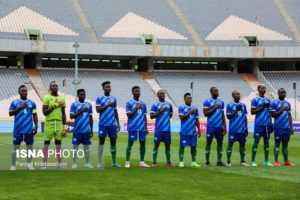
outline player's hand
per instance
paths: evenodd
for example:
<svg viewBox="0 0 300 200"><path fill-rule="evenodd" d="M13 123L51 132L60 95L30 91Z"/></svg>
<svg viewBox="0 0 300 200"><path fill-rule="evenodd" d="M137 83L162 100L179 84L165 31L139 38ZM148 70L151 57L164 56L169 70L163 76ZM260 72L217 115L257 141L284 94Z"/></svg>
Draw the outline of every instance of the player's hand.
<svg viewBox="0 0 300 200"><path fill-rule="evenodd" d="M226 126L223 130L223 135L225 136L227 134L227 130Z"/></svg>
<svg viewBox="0 0 300 200"><path fill-rule="evenodd" d="M67 135L67 125L63 125L63 128L62 135L64 139Z"/></svg>
<svg viewBox="0 0 300 200"><path fill-rule="evenodd" d="M79 110L82 112L86 112L90 109L88 107L84 107Z"/></svg>
<svg viewBox="0 0 300 200"><path fill-rule="evenodd" d="M286 106L283 106L282 110L284 111L288 110L288 106L284 105Z"/></svg>
<svg viewBox="0 0 300 200"><path fill-rule="evenodd" d="M221 104L217 103L214 105L214 108L221 108Z"/></svg>
<svg viewBox="0 0 300 200"><path fill-rule="evenodd" d="M245 137L249 136L248 135L248 129L246 129L245 133Z"/></svg>
<svg viewBox="0 0 300 200"><path fill-rule="evenodd" d="M106 105L110 106L114 106L115 105L114 101L111 101Z"/></svg>
<svg viewBox="0 0 300 200"><path fill-rule="evenodd" d="M136 104L136 109L141 109L142 108L142 104L138 104L140 103Z"/></svg>
<svg viewBox="0 0 300 200"><path fill-rule="evenodd" d="M268 101L267 101L265 102L264 102L263 106L264 108L268 108L270 105Z"/></svg>
<svg viewBox="0 0 300 200"><path fill-rule="evenodd" d="M164 107L160 109L161 114L162 113L168 110L170 108L166 107Z"/></svg>
<svg viewBox="0 0 300 200"><path fill-rule="evenodd" d="M236 110L241 111L242 110L242 106L243 105L239 104L236 106Z"/></svg>
<svg viewBox="0 0 300 200"><path fill-rule="evenodd" d="M94 137L93 136L93 132L94 131L90 132L90 138Z"/></svg>
<svg viewBox="0 0 300 200"><path fill-rule="evenodd" d="M33 131L33 135L36 135L38 127L34 127Z"/></svg>
<svg viewBox="0 0 300 200"><path fill-rule="evenodd" d="M294 130L295 129L291 128L291 135L294 135Z"/></svg>
<svg viewBox="0 0 300 200"><path fill-rule="evenodd" d="M24 104L20 104L18 108L21 109L19 110L25 109L29 106L28 105L27 103L22 103Z"/></svg>
<svg viewBox="0 0 300 200"><path fill-rule="evenodd" d="M195 109L192 108L189 110L189 114L191 114L195 113Z"/></svg>
<svg viewBox="0 0 300 200"><path fill-rule="evenodd" d="M198 131L197 134L197 138L200 138L201 136L201 131Z"/></svg>
<svg viewBox="0 0 300 200"><path fill-rule="evenodd" d="M145 132L147 136L149 133L148 129L147 128Z"/></svg>
<svg viewBox="0 0 300 200"><path fill-rule="evenodd" d="M57 99L54 105L55 105L56 108L61 107L62 107L63 104L61 100Z"/></svg>
<svg viewBox="0 0 300 200"><path fill-rule="evenodd" d="M120 124L118 124L116 125L117 131L118 133L120 130Z"/></svg>

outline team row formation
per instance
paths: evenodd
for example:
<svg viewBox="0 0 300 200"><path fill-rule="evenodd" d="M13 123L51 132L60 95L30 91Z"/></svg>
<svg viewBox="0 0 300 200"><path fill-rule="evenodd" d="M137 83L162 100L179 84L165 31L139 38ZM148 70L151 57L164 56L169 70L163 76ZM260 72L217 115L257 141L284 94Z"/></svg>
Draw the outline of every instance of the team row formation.
<svg viewBox="0 0 300 200"><path fill-rule="evenodd" d="M264 147L264 158L263 165L269 167L281 165L278 159L281 144L284 160L283 164L287 166L296 166L288 158L288 145L293 132L291 110L290 103L285 100L286 92L284 88L278 89L278 99L271 102L269 98L265 97L266 89L265 85L258 85L258 94L251 102L251 114L255 116L251 162L250 166L245 160L245 145L248 134L247 110L246 105L240 102L240 93L237 89L232 92L233 101L226 105L226 113L224 113L224 103L219 97L219 90L215 87L210 88L211 97L206 99L203 104L203 112L207 120L205 155L206 161L203 166L210 166L210 154L212 141L216 138L217 146L217 166L226 166L231 167L231 158L233 143L239 142L240 166L248 166L257 167L256 155L259 142L263 137ZM42 110L45 118L43 156L42 169L47 169L48 163L50 142L54 139L56 152L61 152L62 138L67 136L66 115L65 109L66 105L64 97L58 94L58 84L54 81L50 83L49 92L43 99ZM27 89L25 85L21 85L18 90L20 98L12 102L9 109L9 115L14 117L13 144L11 170L16 170L17 152L22 141L26 143L28 151L33 149L34 137L38 129L38 120L35 103L27 98ZM96 99L96 110L99 115L99 130L98 161L97 168L104 168L103 155L105 139L108 135L110 139L110 149L113 167L121 167L116 160L116 142L120 129L116 97L110 95L111 91L110 81L102 82L103 94ZM127 102L126 106L128 138L125 167L130 168L131 149L135 141L139 140L140 146L140 167L150 167L144 160L146 149L146 138L148 134L147 125L147 111L146 104L140 100L141 90L139 86L133 86L132 91L133 99ZM78 100L70 105L70 118L74 120L74 127L72 137L73 150L77 153L80 143L84 146L85 168L95 168L90 163L90 148L93 131L92 105L85 101L86 94L84 89L78 89L77 94ZM197 140L201 135L198 108L192 104L192 96L189 92L183 95L185 103L178 108L178 114L181 121L179 153L179 167L184 167L184 147L191 147L191 167L201 167L196 161L197 147ZM152 167L156 167L158 150L161 142L165 143L166 166L172 167L170 148L171 140L171 131L170 120L173 114L173 108L171 103L165 100L165 91L160 89L157 93L158 101L151 106L150 118L155 120L153 156ZM222 162L223 141L227 131L226 117L229 121L228 142L226 151L227 157L227 163ZM274 131L274 152L275 164L269 162L269 142L270 136ZM61 153L56 155L58 168L63 168ZM34 169L31 156L27 156L27 169ZM77 154L75 153L72 159L72 168L77 169ZM274 117L274 123L271 122Z"/></svg>

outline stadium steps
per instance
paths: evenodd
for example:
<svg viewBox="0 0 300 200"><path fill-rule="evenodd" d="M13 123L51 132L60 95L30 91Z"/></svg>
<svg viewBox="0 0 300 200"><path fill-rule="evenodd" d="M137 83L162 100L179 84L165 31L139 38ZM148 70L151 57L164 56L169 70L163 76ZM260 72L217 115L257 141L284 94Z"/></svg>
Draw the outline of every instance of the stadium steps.
<svg viewBox="0 0 300 200"><path fill-rule="evenodd" d="M256 91L257 90L257 86L260 84L261 84L255 75L256 74L246 73L240 73L241 78L243 78L248 84L252 89L252 90Z"/></svg>
<svg viewBox="0 0 300 200"><path fill-rule="evenodd" d="M48 94L48 90L46 86L45 86L40 74L38 70L36 69L25 69L25 71L30 80L30 82L33 88L38 95L41 100L42 100L45 95Z"/></svg>
<svg viewBox="0 0 300 200"><path fill-rule="evenodd" d="M277 7L280 13L284 19L292 33L293 33L295 40L299 45L300 43L300 32L299 28L298 28L296 23L292 16L290 14L286 6L285 5L283 0L274 0L275 4Z"/></svg>
<svg viewBox="0 0 300 200"><path fill-rule="evenodd" d="M140 72L140 74L144 80L150 87L155 95L156 96L157 91L161 89L163 89L155 78L152 73L148 72ZM166 100L172 103L174 106L173 110L176 111L177 111L177 107L176 103L172 99L168 93L169 92L165 90L166 94Z"/></svg>
<svg viewBox="0 0 300 200"><path fill-rule="evenodd" d="M84 29L87 34L88 40L91 42L98 42L98 40L96 32L89 22L88 19L85 14L83 8L82 8L79 0L71 0L71 4L72 4L75 10L79 20L79 22Z"/></svg>
<svg viewBox="0 0 300 200"><path fill-rule="evenodd" d="M198 34L196 30L192 24L188 19L187 17L181 9L177 4L175 0L167 0L167 2L169 6L174 12L179 19L181 23L187 30L190 33L192 38L197 45L199 45L204 46L204 42L202 37Z"/></svg>

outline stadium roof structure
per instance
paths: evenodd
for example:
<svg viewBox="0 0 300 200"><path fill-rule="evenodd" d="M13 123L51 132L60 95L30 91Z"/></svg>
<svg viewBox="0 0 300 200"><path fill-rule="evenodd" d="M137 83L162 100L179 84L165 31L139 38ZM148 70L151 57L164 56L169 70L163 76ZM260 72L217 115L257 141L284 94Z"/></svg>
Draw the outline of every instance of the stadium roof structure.
<svg viewBox="0 0 300 200"><path fill-rule="evenodd" d="M184 36L180 34L175 31L169 29L154 22L144 18L134 13L130 12L129 12L116 23L107 30L103 35L103 37L108 37L129 38L140 38L141 34L154 34L157 39L183 40L187 40L188 39Z"/></svg>
<svg viewBox="0 0 300 200"><path fill-rule="evenodd" d="M25 29L29 29L36 28L41 30L43 34L63 35L74 36L78 36L79 34L53 20L50 19L26 7L22 6L0 19L0 32L25 33L24 32Z"/></svg>
<svg viewBox="0 0 300 200"><path fill-rule="evenodd" d="M274 31L262 26L263 25L256 24L236 16L232 15L231 15L218 26L211 32L209 34L205 39L208 40L241 40L243 35L244 36L256 36L261 40L276 40L281 41L292 40L292 38L290 38L278 32Z"/></svg>

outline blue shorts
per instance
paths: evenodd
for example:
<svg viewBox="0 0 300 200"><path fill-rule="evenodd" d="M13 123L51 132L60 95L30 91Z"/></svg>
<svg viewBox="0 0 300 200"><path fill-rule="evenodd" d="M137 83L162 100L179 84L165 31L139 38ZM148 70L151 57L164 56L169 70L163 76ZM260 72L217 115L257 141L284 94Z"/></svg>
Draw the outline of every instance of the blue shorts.
<svg viewBox="0 0 300 200"><path fill-rule="evenodd" d="M171 144L171 132L169 131L155 131L154 136L154 144L156 144L157 145L161 143L159 142L164 142L166 144Z"/></svg>
<svg viewBox="0 0 300 200"><path fill-rule="evenodd" d="M271 126L255 126L254 128L254 132L253 136L255 140L256 139L260 140L261 136L262 137L266 139L270 139L271 131Z"/></svg>
<svg viewBox="0 0 300 200"><path fill-rule="evenodd" d="M73 132L72 140L72 144L75 145L83 144L84 145L90 145L91 143L90 137L90 133L76 133L74 134Z"/></svg>
<svg viewBox="0 0 300 200"><path fill-rule="evenodd" d="M133 142L137 140L138 137L140 142L145 142L146 140L146 132L144 131L129 131L128 134L128 141Z"/></svg>
<svg viewBox="0 0 300 200"><path fill-rule="evenodd" d="M110 126L99 126L99 132L98 130L99 135L98 133L99 138L104 138L108 135L111 139L116 139L117 137L117 127L114 125Z"/></svg>
<svg viewBox="0 0 300 200"><path fill-rule="evenodd" d="M189 146L194 147L198 146L197 145L197 134L193 135L181 135L180 133L180 146L183 147Z"/></svg>
<svg viewBox="0 0 300 200"><path fill-rule="evenodd" d="M206 136L206 140L208 141L212 141L214 137L215 138L216 138L217 141L223 141L224 136L223 133L223 128L217 128L211 127L207 127Z"/></svg>
<svg viewBox="0 0 300 200"><path fill-rule="evenodd" d="M32 145L34 142L34 137L33 133L30 133L26 134L13 134L13 144L16 145L20 145L23 140L27 145Z"/></svg>
<svg viewBox="0 0 300 200"><path fill-rule="evenodd" d="M233 143L237 141L238 142L245 143L246 141L246 137L244 133L229 133L228 136L228 142Z"/></svg>
<svg viewBox="0 0 300 200"><path fill-rule="evenodd" d="M274 131L274 135L275 143L285 142L288 143L290 139L291 132L290 129L285 129L275 128Z"/></svg>

